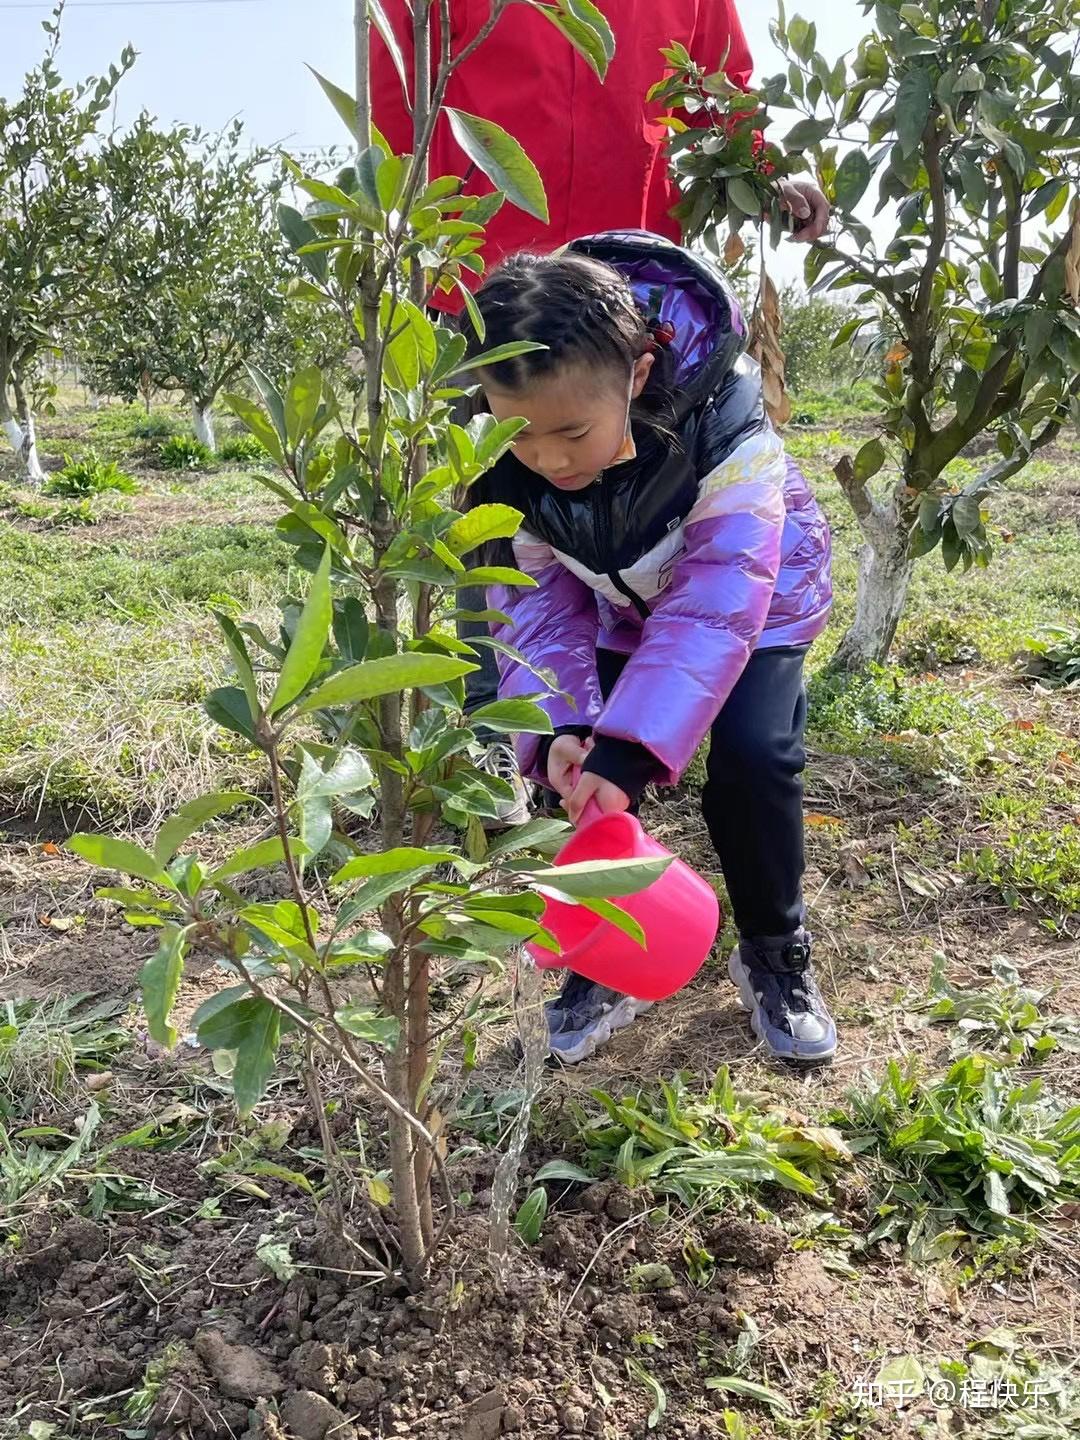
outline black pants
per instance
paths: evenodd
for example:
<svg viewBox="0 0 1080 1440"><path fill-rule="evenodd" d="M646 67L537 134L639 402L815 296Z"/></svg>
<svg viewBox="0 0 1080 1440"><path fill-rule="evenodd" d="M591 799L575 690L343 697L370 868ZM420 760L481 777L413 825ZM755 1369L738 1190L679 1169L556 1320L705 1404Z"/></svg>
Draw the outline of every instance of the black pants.
<svg viewBox="0 0 1080 1440"><path fill-rule="evenodd" d="M737 927L744 937L786 936L802 925L804 855L801 775L805 765L804 730L806 710L803 671L806 646L756 650L712 727L702 811L724 875ZM605 697L612 691L628 657L601 649L597 654L598 678Z"/></svg>

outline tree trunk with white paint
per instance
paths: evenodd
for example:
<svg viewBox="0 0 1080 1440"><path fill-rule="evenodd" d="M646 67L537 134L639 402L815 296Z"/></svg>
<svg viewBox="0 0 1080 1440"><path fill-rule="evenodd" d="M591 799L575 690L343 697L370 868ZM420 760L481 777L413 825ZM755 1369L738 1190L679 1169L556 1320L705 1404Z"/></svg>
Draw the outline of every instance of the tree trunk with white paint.
<svg viewBox="0 0 1080 1440"><path fill-rule="evenodd" d="M5 395L0 395L0 423L9 442L20 460L26 481L35 485L41 484L46 477L38 455L34 417L21 386L18 382L13 382L13 389L18 415L12 413Z"/></svg>
<svg viewBox="0 0 1080 1440"><path fill-rule="evenodd" d="M217 450L213 425L211 403L201 404L197 400L192 400L191 405L193 427L196 438L213 452Z"/></svg>
<svg viewBox="0 0 1080 1440"><path fill-rule="evenodd" d="M834 471L856 516L865 542L859 557L855 618L840 642L832 663L837 668L854 671L886 661L906 599L914 564L910 554L910 518L903 508L906 494L901 483L887 499L876 498L851 473L850 461L836 465Z"/></svg>
<svg viewBox="0 0 1080 1440"><path fill-rule="evenodd" d="M863 546L859 558L855 617L837 649L834 662L840 669L859 670L872 663L884 663L887 658L906 599L914 563L909 557L908 536L904 533L898 533L880 550L870 541Z"/></svg>

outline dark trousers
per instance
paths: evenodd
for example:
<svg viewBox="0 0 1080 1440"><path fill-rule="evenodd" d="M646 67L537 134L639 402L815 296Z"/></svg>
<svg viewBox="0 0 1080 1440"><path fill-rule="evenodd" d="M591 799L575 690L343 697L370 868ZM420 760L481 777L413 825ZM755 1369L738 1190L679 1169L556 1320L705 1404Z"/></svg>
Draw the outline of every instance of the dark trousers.
<svg viewBox="0 0 1080 1440"><path fill-rule="evenodd" d="M803 921L802 879L804 867L802 772L805 766L804 729L806 712L803 667L807 646L756 650L712 727L702 812L722 868L739 934L748 937L783 936L796 931ZM605 698L614 687L628 657L600 649L597 654L598 678Z"/></svg>

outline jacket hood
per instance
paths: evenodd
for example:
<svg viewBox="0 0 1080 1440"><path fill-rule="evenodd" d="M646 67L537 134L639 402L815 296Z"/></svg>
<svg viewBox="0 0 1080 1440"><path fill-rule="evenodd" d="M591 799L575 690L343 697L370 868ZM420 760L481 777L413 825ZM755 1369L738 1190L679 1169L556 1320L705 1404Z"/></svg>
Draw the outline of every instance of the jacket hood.
<svg viewBox="0 0 1080 1440"><path fill-rule="evenodd" d="M675 361L675 407L679 418L716 391L746 345L747 329L735 294L720 272L707 259L660 236L643 230L618 230L574 239L566 248L611 265L627 279L643 314L672 324L675 335L670 345Z"/></svg>

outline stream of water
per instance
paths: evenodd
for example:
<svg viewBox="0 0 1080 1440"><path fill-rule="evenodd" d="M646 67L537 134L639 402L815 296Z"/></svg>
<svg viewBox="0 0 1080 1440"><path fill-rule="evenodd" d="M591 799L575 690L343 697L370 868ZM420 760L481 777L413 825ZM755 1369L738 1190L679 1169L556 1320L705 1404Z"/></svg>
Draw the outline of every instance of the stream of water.
<svg viewBox="0 0 1080 1440"><path fill-rule="evenodd" d="M524 1092L520 1109L513 1123L507 1150L500 1160L493 1179L490 1218L489 1252L500 1273L504 1269L508 1246L511 1208L517 1191L522 1157L528 1138L532 1107L540 1091L549 1042L548 1029L543 1007L543 983L541 974L527 954L522 950L518 953L515 992L515 1012L524 1055Z"/></svg>

